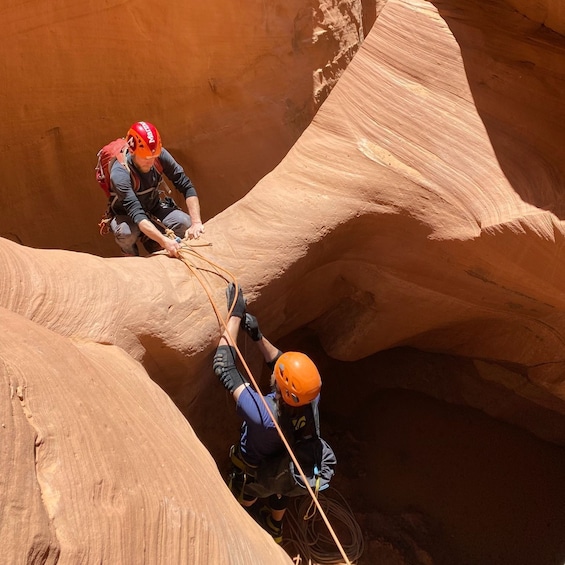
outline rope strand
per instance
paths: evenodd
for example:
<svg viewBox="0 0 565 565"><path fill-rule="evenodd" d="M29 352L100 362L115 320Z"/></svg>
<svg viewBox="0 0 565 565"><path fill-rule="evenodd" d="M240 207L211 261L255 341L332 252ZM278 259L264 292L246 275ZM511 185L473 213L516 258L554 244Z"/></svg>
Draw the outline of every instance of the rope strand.
<svg viewBox="0 0 565 565"><path fill-rule="evenodd" d="M289 544L298 554L301 558L306 559L310 563L315 563L321 565L341 563L340 555L333 548L332 540L325 534L324 530L319 531L319 520L314 519L306 520L305 515L309 501L296 498L292 502L287 521L291 535L291 540ZM328 515L332 517L333 521L338 523L343 537L343 532L347 532L347 539L349 543L345 545L344 550L352 561L358 560L364 552L364 541L361 529L354 517L352 510L344 498L336 489L328 489L328 494L320 494L319 498Z"/></svg>
<svg viewBox="0 0 565 565"><path fill-rule="evenodd" d="M235 297L239 292L239 286L236 278L231 272L212 261L204 257L193 249L191 244L187 244L186 240L182 240L182 244L179 253L180 260L184 263L195 276L202 286L207 294L216 315L221 326L233 344L234 348L251 383L258 392L260 389L235 341L229 332L226 320L222 317L209 289L198 272L198 268L189 261L185 256L187 252L196 256L203 261L211 265L218 270L228 275L230 282L233 282L236 288ZM310 486L307 478L291 447L284 435L265 398L261 395L259 395L267 412L271 418L280 438L300 475L313 502L317 508L333 540L345 562L346 565L352 565L330 522L326 514L313 490ZM173 239L176 237L172 230L167 230L166 234ZM229 319L235 305L235 300L228 312L227 319Z"/></svg>

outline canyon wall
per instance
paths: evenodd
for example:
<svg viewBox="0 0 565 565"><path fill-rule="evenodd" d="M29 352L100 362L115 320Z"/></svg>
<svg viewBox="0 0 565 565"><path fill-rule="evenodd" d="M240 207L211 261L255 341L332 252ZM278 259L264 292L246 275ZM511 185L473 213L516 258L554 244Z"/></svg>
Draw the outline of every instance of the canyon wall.
<svg viewBox="0 0 565 565"><path fill-rule="evenodd" d="M200 52L202 68L215 58L211 34L184 33L189 12L149 14L119 2L104 6L107 14L120 15L103 56L88 44L101 30L91 25L101 8L55 3L31 19L13 5L5 9L9 24L3 47L15 36L19 42L4 63L12 78L24 73L31 81L8 87L2 160L18 155L17 166L3 167L0 301L3 331L0 340L0 368L4 383L2 463L2 525L15 520L25 526L23 537L3 529L11 562L26 562L21 552L45 562L127 562L122 551L131 551L133 564L143 550L155 563L170 558L245 563L252 554L270 563L290 561L235 503L200 440L213 452L236 427L232 403L209 369L221 327L211 302L225 315L225 281L233 274L244 287L251 311L258 315L264 332L275 341L304 327L315 334L329 357L349 363L400 345L469 358L484 380L555 414L564 414L565 288L563 202L565 42L561 36L501 2L440 2L388 0L362 46L306 129L315 109L293 133L280 104L271 118L287 135L269 159L260 158L264 140L232 105L233 120L216 124L196 143L186 138L186 123L219 114L190 112L183 93L191 84L191 61L183 68L187 83L165 86L181 64L172 54ZM248 193L242 182L224 202L245 196L206 222L205 246L182 252L188 264L160 255L147 258L103 258L91 254L33 247L55 247L104 253L89 227L96 218L100 197L80 187L92 155L119 119L128 123L154 108L175 153L190 165L197 144L203 155L194 170L210 169L219 177L229 170L205 160L230 135L241 141L241 151L273 169ZM103 105L97 95L96 127L81 121L94 83L107 80ZM222 105L225 83L210 74L194 95ZM519 422L520 412L508 413L484 397L474 401L505 420ZM264 37L278 37L272 19L256 19ZM280 69L254 53L267 67L252 67L251 76ZM55 48L58 57L36 57L38 44ZM265 99L231 92L260 110ZM206 22L213 9L198 6L194 22ZM240 59L227 57L234 44L226 42L224 71ZM123 44L132 58L126 66L115 53ZM245 182L252 183L264 174L258 166ZM535 421L527 420L530 431L540 433ZM310 89L313 65L306 66ZM163 73L153 92L155 73ZM223 156L232 155L233 138ZM78 207L92 216L72 214ZM145 41L157 34L161 42Z"/></svg>
<svg viewBox="0 0 565 565"><path fill-rule="evenodd" d="M565 33L565 7L560 0L541 0L537 1L529 0L507 0L509 5L513 6L517 10L528 18L562 35Z"/></svg>
<svg viewBox="0 0 565 565"><path fill-rule="evenodd" d="M3 218L0 236L34 247L71 249L105 255L117 255L113 241L99 237L97 224L107 204L93 177L97 151L112 139L123 136L134 121L147 120L159 127L165 144L190 175L200 193L204 218L208 219L240 197L279 162L305 128L359 47L366 27L375 19L376 3L368 2L365 12L360 0L341 0L266 2L255 0L243 2L132 2L113 0L109 2L57 0L47 5L36 0L24 4L10 1L1 14L5 31L0 42L4 56L3 75L0 195L1 209L12 211Z"/></svg>

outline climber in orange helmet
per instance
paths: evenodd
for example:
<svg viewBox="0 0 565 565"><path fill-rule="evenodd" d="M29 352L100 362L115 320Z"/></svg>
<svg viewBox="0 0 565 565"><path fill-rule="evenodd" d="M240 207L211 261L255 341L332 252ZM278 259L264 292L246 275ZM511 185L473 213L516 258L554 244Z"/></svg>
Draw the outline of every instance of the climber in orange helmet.
<svg viewBox="0 0 565 565"><path fill-rule="evenodd" d="M318 439L319 433L318 406L322 382L317 367L307 355L299 352L282 352L262 335L256 318L247 312L243 294L232 282L227 289L228 310L233 310L219 343L214 360L214 372L224 386L233 396L238 414L243 420L239 442L230 451L232 467L230 474L230 488L239 501L249 512L271 535L277 543L282 543L282 523L289 497L307 493L306 489L288 481L288 475L280 482L269 476L267 461L273 461L282 454L286 455L286 449L260 395L236 367L236 353L234 345L241 327L258 346L266 362L272 370L270 393L263 397L287 439L293 445L304 439L313 438ZM333 465L323 471L326 484L333 474ZM329 459L335 463L335 456L327 444L323 442L331 452ZM257 503L258 499L267 499L266 504Z"/></svg>

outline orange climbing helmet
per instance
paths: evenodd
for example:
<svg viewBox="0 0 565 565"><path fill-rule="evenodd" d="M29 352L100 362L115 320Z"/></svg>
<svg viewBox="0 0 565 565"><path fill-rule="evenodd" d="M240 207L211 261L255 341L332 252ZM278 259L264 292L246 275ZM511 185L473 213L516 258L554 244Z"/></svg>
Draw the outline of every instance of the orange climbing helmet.
<svg viewBox="0 0 565 565"><path fill-rule="evenodd" d="M281 392L282 397L285 402L292 406L302 406L307 404L314 400L320 392L321 386L321 378L316 366L308 356L302 353L296 352L285 352L277 359L274 371L275 380Z"/></svg>
<svg viewBox="0 0 565 565"><path fill-rule="evenodd" d="M162 145L160 134L154 125L148 122L141 121L133 124L130 128L126 137L130 152L141 158L151 158L160 156Z"/></svg>

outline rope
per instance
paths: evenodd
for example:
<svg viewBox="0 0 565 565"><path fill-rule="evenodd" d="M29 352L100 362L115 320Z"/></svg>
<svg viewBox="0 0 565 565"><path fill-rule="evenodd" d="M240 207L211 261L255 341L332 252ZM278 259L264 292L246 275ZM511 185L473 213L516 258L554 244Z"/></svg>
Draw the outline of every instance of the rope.
<svg viewBox="0 0 565 565"><path fill-rule="evenodd" d="M298 552L296 564L304 562L320 565L342 563L340 554L335 551L333 542L326 533L325 528L320 528L320 519L307 519L308 507L311 501L301 498L293 498L287 516L288 529L290 533L289 549ZM349 559L353 562L357 561L362 555L364 551L364 541L361 529L354 517L352 510L341 494L332 487L327 494L320 494L319 499L327 515L332 517L332 522L337 525L342 538L349 540L344 549Z"/></svg>
<svg viewBox="0 0 565 565"><path fill-rule="evenodd" d="M218 270L228 275L235 286L235 297L239 291L239 286L235 277L231 272L196 252L193 248L197 246L206 246L212 244L187 244L186 239L181 241L181 247L179 251L179 257L187 266L201 284L206 292L220 324L232 343L252 385L259 391L260 389L235 341L229 332L226 320L222 317L209 289L198 272L198 268L190 262L186 256L187 252L196 256L201 260L208 263ZM267 402L263 396L259 395L267 412L271 418L280 437L303 481L310 496L326 525L329 532L347 565L352 565L335 532L308 481L303 470ZM167 229L166 236L176 239L175 233ZM226 317L229 319L235 304L235 300Z"/></svg>

